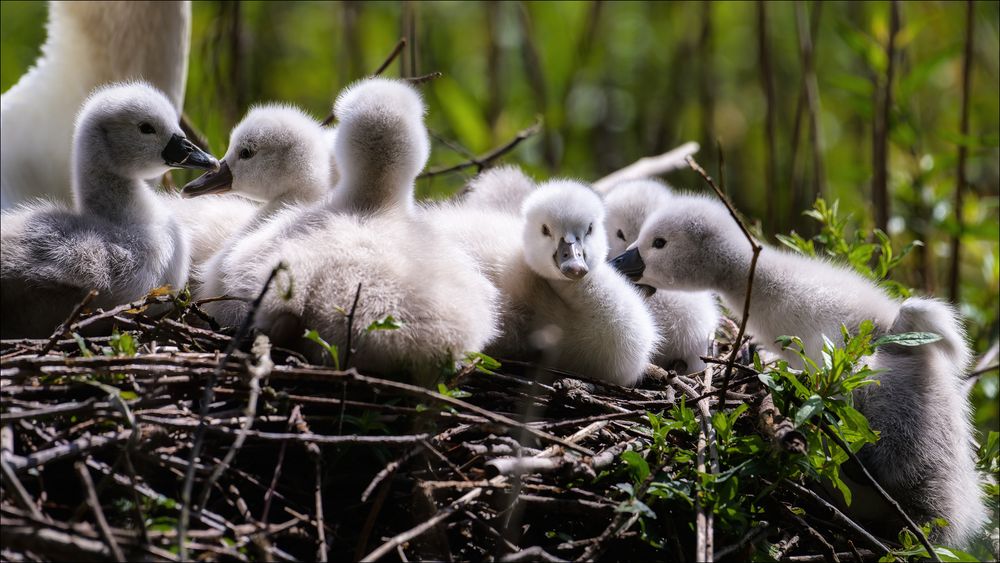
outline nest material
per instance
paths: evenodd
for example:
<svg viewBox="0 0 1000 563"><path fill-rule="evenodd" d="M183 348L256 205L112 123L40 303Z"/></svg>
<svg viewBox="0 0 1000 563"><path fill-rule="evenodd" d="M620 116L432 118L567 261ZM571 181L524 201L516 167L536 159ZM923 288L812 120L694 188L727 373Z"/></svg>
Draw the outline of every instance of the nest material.
<svg viewBox="0 0 1000 563"><path fill-rule="evenodd" d="M794 483L773 490L773 510L739 535L713 534L711 510L655 506L655 522L668 542L655 548L645 535L640 511L625 509L630 497L616 485L627 479L621 453L647 450L652 440L646 413L668 410L682 397L706 421L716 409L751 404L738 423L741 432L760 432L781 451L804 447L804 440L775 413L751 368L735 366L723 406L717 388L736 328L729 322L717 335L709 370L686 378L651 366L643 385L633 389L582 379L522 362L506 362L491 374L478 359L451 374L441 393L396 381L306 364L292 352L271 349L265 338L233 347L232 336L211 328L198 306L162 294L106 312L76 314L48 341L3 341L0 386L2 405L2 557L7 560L216 559L246 560L457 559L529 560L690 558L696 556L745 559L767 541L773 557L807 562L837 556L873 560L879 557L812 492ZM713 470L712 432L708 424L692 447L707 472ZM88 329L110 319L128 336L80 336ZM788 510L785 497L817 509L815 519ZM657 471L633 491L640 499Z"/></svg>

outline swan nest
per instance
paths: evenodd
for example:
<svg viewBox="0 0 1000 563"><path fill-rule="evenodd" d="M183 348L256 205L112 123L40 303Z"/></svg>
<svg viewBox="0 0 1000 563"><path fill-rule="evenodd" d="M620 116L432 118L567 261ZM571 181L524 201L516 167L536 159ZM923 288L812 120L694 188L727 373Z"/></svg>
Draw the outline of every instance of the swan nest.
<svg viewBox="0 0 1000 563"><path fill-rule="evenodd" d="M782 431L752 368L739 364L732 372L726 405L717 400L736 326L724 322L714 346L715 387L701 374L682 376L652 366L639 388L625 388L552 372L531 364L471 356L435 391L354 371L307 364L291 352L271 348L266 338L214 331L197 305L172 295L152 294L143 300L107 311L85 311L72 316L50 340L3 340L0 380L2 415L2 558L6 560L278 560L419 559L450 560L689 559L697 545L714 542L714 556L745 559L762 549L777 559L818 562L833 552L870 561L878 557L815 499L792 487L767 487L765 508L738 532L713 522L698 498L686 498L685 471L712 471L714 432L653 432L648 412L667 422L682 397L695 422L747 403L730 428L770 445L760 457L774 457L802 445L793 432ZM657 439L684 455L643 460ZM82 336L110 318L118 327L113 335ZM678 475L675 484L653 483L653 475ZM738 363L748 364L749 352L744 346Z"/></svg>

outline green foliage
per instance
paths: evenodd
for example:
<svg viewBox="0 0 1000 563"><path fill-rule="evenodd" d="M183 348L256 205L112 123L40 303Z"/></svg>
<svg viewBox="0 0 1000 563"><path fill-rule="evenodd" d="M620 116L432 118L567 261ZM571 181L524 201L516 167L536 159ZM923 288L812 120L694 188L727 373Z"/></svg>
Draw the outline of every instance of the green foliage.
<svg viewBox="0 0 1000 563"><path fill-rule="evenodd" d="M404 326L402 322L395 319L391 314L381 319L372 322L365 330L367 332L397 330Z"/></svg>
<svg viewBox="0 0 1000 563"><path fill-rule="evenodd" d="M117 329L113 331L109 341L110 348L104 350L106 355L115 356L135 356L137 353L136 341L130 332L119 332Z"/></svg>
<svg viewBox="0 0 1000 563"><path fill-rule="evenodd" d="M501 363L497 360L486 354L478 352L466 352L465 357L466 361L475 367L477 371L490 375L496 374L494 370L500 369Z"/></svg>
<svg viewBox="0 0 1000 563"><path fill-rule="evenodd" d="M333 363L335 370L340 370L340 362L339 351L337 346L329 343L322 338L317 331L313 329L308 329L303 335L303 337L321 346L327 353Z"/></svg>
<svg viewBox="0 0 1000 563"><path fill-rule="evenodd" d="M912 291L902 284L886 278L915 247L924 245L919 241L912 241L895 254L889 236L877 228L869 233L859 228L850 238L847 233L848 225L851 218L850 214L840 215L838 199L829 207L824 199L820 198L815 201L813 208L802 213L820 224L820 232L809 239L805 239L794 231L789 235L775 234L776 238L782 243L790 248L808 256L815 257L820 251L825 255L844 262L863 275L883 284L890 293L900 297L908 297Z"/></svg>

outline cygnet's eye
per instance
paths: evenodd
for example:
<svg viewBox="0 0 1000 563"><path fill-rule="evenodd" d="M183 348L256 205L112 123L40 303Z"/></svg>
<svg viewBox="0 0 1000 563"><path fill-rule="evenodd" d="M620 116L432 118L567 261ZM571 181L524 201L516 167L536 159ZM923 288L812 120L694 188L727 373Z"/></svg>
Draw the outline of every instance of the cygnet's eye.
<svg viewBox="0 0 1000 563"><path fill-rule="evenodd" d="M622 230L618 229L616 233L617 238L627 242L627 240Z"/></svg>
<svg viewBox="0 0 1000 563"><path fill-rule="evenodd" d="M547 225L543 224L542 227L542 234L547 237L551 237L551 233L550 230Z"/></svg>
<svg viewBox="0 0 1000 563"><path fill-rule="evenodd" d="M666 243L665 239L661 237L658 237L654 239L652 244L653 248L660 249L664 247Z"/></svg>
<svg viewBox="0 0 1000 563"><path fill-rule="evenodd" d="M593 231L593 224L591 223L588 228L587 235L591 235Z"/></svg>
<svg viewBox="0 0 1000 563"><path fill-rule="evenodd" d="M156 132L154 127L148 123L143 122L138 125L139 130L143 134L155 134Z"/></svg>
<svg viewBox="0 0 1000 563"><path fill-rule="evenodd" d="M245 147L240 150L238 155L240 159L246 160L252 158L255 153L249 148Z"/></svg>

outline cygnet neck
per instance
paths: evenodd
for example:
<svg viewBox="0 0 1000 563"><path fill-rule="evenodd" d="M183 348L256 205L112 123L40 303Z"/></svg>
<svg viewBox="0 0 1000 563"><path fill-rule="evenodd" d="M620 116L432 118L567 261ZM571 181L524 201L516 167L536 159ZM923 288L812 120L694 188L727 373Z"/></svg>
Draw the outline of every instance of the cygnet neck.
<svg viewBox="0 0 1000 563"><path fill-rule="evenodd" d="M131 178L99 165L100 159L95 162L89 161L84 153L77 163L73 183L75 209L82 214L102 217L116 223L145 222L147 218L156 212L155 196L143 180Z"/></svg>
<svg viewBox="0 0 1000 563"><path fill-rule="evenodd" d="M396 174L386 171L370 171L366 173L350 170L342 170L340 180L335 189L331 201L335 209L365 214L381 212L400 211L410 215L414 207L413 186L412 179L399 179Z"/></svg>

